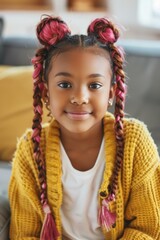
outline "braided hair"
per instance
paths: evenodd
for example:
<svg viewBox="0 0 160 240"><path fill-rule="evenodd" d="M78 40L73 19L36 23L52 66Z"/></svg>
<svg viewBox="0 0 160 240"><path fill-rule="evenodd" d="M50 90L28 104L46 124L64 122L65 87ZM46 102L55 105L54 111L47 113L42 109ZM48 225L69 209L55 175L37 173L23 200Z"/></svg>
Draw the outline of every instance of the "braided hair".
<svg viewBox="0 0 160 240"><path fill-rule="evenodd" d="M47 96L46 84L48 80L48 75L50 71L53 57L65 51L78 47L88 48L86 47L94 46L103 49L109 53L111 65L113 72L112 84L116 83L115 102L115 125L116 145L117 143L115 165L108 189L109 194L107 197L106 192L102 192L102 197L106 198L108 202L115 199L118 181L118 175L120 171L123 159L123 149L124 145L123 126L124 109L125 95L125 81L124 83L125 74L123 70L123 63L124 59L122 51L114 44L119 37L119 31L108 19L104 18L95 19L89 26L87 31L88 35L71 35L71 32L65 22L58 17L45 16L40 22L37 27L37 37L43 48L38 49L32 61L34 66L33 79L34 88L33 99L34 115L32 128L33 130L32 139L34 147L34 156L39 173L39 179L41 188L40 197L41 202L44 212L47 216L43 225L40 240L53 240L58 238L58 232L55 225L48 202L47 197L46 172L45 165L45 160L40 147L41 132L42 126L43 102L46 102ZM45 226L50 223L51 225L46 227L51 231L48 233ZM114 225L115 220L112 220L109 225ZM99 222L103 225L103 221Z"/></svg>
<svg viewBox="0 0 160 240"><path fill-rule="evenodd" d="M117 146L116 158L116 162L115 167L113 173L112 180L109 186L108 185L108 189L112 196L114 196L117 188L118 174L121 168L123 157L123 147L124 143L123 130L124 105L125 97L125 86L124 79L125 75L123 69L123 58L124 60L122 53L119 48L117 48L114 44L117 40L119 37L119 32L110 21L104 18L100 18L102 19L97 19L92 22L88 28L88 34L91 35L93 34L96 35L97 39L101 42L107 45L108 47L111 59L113 62L113 72L115 76L115 81L117 85L116 90L115 97L116 95L115 108L115 113L114 111L115 119L115 130Z"/></svg>

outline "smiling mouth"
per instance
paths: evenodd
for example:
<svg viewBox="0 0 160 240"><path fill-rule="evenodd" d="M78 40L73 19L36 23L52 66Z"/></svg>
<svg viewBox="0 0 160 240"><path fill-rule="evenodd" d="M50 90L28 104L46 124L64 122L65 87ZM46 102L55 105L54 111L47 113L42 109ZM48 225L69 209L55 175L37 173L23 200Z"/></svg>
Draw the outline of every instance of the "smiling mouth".
<svg viewBox="0 0 160 240"><path fill-rule="evenodd" d="M65 112L69 119L74 120L86 120L88 117L89 119L89 117L91 114L91 112Z"/></svg>

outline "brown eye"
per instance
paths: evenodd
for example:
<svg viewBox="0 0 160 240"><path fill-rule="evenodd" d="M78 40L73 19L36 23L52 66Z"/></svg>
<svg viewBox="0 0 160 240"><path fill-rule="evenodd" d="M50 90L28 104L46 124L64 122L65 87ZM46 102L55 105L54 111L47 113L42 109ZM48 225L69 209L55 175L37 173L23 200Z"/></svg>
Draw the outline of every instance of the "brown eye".
<svg viewBox="0 0 160 240"><path fill-rule="evenodd" d="M98 89L102 87L102 84L98 83L93 83L89 85L89 88L94 89Z"/></svg>
<svg viewBox="0 0 160 240"><path fill-rule="evenodd" d="M62 82L57 85L61 88L66 88L64 89L68 88L71 88L72 87L70 83L68 82Z"/></svg>

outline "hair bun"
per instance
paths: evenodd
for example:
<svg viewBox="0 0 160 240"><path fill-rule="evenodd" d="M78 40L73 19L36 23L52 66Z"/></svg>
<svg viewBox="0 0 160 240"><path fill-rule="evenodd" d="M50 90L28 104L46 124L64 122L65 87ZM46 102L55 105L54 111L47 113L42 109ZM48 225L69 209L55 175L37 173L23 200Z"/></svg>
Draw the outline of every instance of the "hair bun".
<svg viewBox="0 0 160 240"><path fill-rule="evenodd" d="M119 37L119 33L118 29L114 27L114 26L108 19L104 18L97 18L89 25L88 30L88 35L92 35L91 34L95 35L100 42L105 43L115 43Z"/></svg>
<svg viewBox="0 0 160 240"><path fill-rule="evenodd" d="M37 36L41 44L47 47L48 47L55 44L60 40L64 38L66 35L71 33L70 29L68 28L67 24L58 17L46 16L48 17L43 18L39 24L38 23L37 30Z"/></svg>

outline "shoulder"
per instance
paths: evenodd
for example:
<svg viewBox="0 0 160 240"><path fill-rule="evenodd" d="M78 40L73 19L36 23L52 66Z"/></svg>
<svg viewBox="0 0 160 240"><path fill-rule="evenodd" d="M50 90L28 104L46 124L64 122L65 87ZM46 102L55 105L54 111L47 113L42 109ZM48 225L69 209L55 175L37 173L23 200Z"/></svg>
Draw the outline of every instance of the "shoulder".
<svg viewBox="0 0 160 240"><path fill-rule="evenodd" d="M12 181L16 178L19 183L20 184L25 185L24 190L26 186L26 183L31 181L36 178L38 183L38 171L37 164L34 158L33 150L34 146L32 140L32 134L33 130L31 129L27 129L20 139L18 139L16 151L15 151L12 162ZM44 124L42 128L41 135L41 142L42 152L44 153L45 151L47 134L49 126L49 124Z"/></svg>
<svg viewBox="0 0 160 240"><path fill-rule="evenodd" d="M154 160L160 157L158 155L158 150L156 145L153 139L151 134L148 129L147 125L143 122L137 119L133 118L129 118L125 117L123 120L124 138L124 150L125 154L129 154L140 160L144 158L148 160L152 158ZM112 131L109 129L112 129L113 135L115 134L114 129L115 119L113 114L107 113L105 117L106 126L108 126L105 128L109 130L107 131Z"/></svg>
<svg viewBox="0 0 160 240"><path fill-rule="evenodd" d="M133 145L133 143L137 143L141 141L143 141L143 144L147 143L147 139L153 144L151 145L155 145L152 137L151 134L148 129L147 125L143 122L135 118L132 118L124 117L123 121L124 135L124 140L127 141L131 141ZM107 112L104 118L104 123L107 127L105 128L109 130L107 131L111 131L111 129L114 135L115 116L111 113Z"/></svg>
<svg viewBox="0 0 160 240"><path fill-rule="evenodd" d="M151 136L147 127L146 124L139 120L135 118L129 118L125 117L123 120L124 134L124 138L134 138L136 142L140 135L146 135ZM108 112L107 112L104 118L104 122L106 126L107 125L109 129L112 129L114 133L115 118L113 114Z"/></svg>
<svg viewBox="0 0 160 240"><path fill-rule="evenodd" d="M135 152L135 156L138 158L144 157L150 159L153 157L154 158L158 158L158 149L146 124L143 122L139 120L132 118L124 118L124 136L125 146L126 146L131 149L130 150Z"/></svg>
<svg viewBox="0 0 160 240"><path fill-rule="evenodd" d="M133 118L124 118L124 122L123 120L124 126L124 133L125 135L129 135L132 136L132 134L135 138L137 135L137 137L142 134L152 135L149 132L149 131L146 124L143 122L137 119Z"/></svg>
<svg viewBox="0 0 160 240"><path fill-rule="evenodd" d="M153 139L151 133L150 133L148 128L146 124L143 122L137 119L133 118L124 118L124 133L125 141L131 141L132 143L137 145L142 144L143 146L148 145L148 147L154 148L156 147Z"/></svg>
<svg viewBox="0 0 160 240"><path fill-rule="evenodd" d="M33 157L33 145L32 136L33 130L30 128L28 128L24 133L17 141L17 145L16 150L13 156L12 165L15 166L16 164L17 168L21 165L25 166L25 165L29 167L29 165L32 165L34 160ZM49 129L49 125L50 124L46 123L42 125L41 138L41 143L42 152L45 148L46 142L48 130Z"/></svg>
<svg viewBox="0 0 160 240"><path fill-rule="evenodd" d="M135 186L139 186L140 183L145 181L154 174L155 170L160 163L159 158L158 150L156 145L145 123L133 118L125 118L124 121L124 157L126 161L130 163L131 166L133 163L133 171L134 179L132 185ZM129 160L130 158L131 162Z"/></svg>
<svg viewBox="0 0 160 240"><path fill-rule="evenodd" d="M17 146L17 150L22 150L20 149L24 150L23 148L27 149L25 148L27 147L31 148L33 147L32 138L33 129L29 128L28 128L21 137L21 138L18 139ZM49 123L46 123L42 125L41 136L41 143L45 142L46 140L49 127Z"/></svg>

